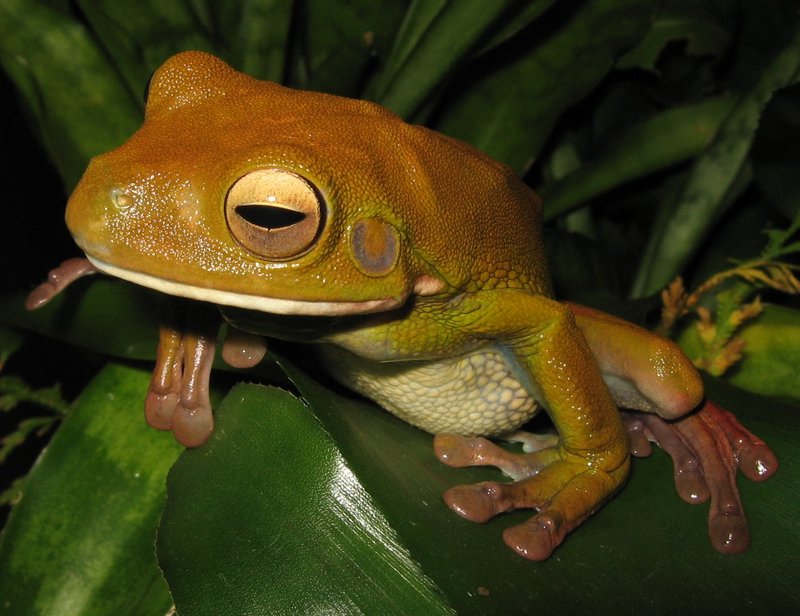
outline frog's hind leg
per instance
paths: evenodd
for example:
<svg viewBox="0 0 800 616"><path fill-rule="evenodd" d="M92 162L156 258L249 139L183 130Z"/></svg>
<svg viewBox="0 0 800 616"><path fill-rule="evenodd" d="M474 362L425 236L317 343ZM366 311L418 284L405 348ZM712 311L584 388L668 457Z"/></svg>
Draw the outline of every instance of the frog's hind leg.
<svg viewBox="0 0 800 616"><path fill-rule="evenodd" d="M608 314L576 304L566 303L575 318L576 324L585 338L616 403L620 407L654 413L666 419L673 419L688 413L699 405L703 397L703 385L697 370L678 346L672 341L648 330Z"/></svg>
<svg viewBox="0 0 800 616"><path fill-rule="evenodd" d="M622 413L634 456L643 457L650 454L649 441L655 442L673 459L675 487L682 499L690 504L711 501L708 524L710 539L716 550L723 553L736 553L747 549L750 541L748 526L736 483L737 468L753 481L762 481L775 473L779 463L767 445L738 422L734 416L709 400L702 402L702 382L690 361L674 343L653 333L609 315L571 303L570 308L600 367L604 378L619 406L643 411Z"/></svg>

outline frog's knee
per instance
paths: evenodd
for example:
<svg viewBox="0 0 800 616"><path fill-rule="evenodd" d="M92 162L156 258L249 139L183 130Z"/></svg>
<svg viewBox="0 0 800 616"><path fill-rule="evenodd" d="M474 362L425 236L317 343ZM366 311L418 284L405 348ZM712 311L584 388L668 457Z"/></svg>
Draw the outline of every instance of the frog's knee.
<svg viewBox="0 0 800 616"><path fill-rule="evenodd" d="M648 350L638 349L639 359L602 366L603 377L619 407L654 413L667 419L680 417L698 406L703 400L703 384L697 370L676 344L666 339L653 338Z"/></svg>
<svg viewBox="0 0 800 616"><path fill-rule="evenodd" d="M702 381L696 368L676 343L663 338L649 360L650 377L643 380L642 387L643 391L654 403L658 414L666 419L682 416L695 408L702 402L704 390Z"/></svg>

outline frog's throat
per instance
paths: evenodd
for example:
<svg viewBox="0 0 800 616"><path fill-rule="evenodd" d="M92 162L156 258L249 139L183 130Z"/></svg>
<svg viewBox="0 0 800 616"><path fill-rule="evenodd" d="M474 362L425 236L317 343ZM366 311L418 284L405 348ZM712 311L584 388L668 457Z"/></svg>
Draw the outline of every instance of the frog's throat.
<svg viewBox="0 0 800 616"><path fill-rule="evenodd" d="M350 302L308 301L266 297L200 287L164 279L158 277L116 266L87 255L89 260L99 271L166 294L216 304L275 314L313 316L339 316L382 312L394 309L402 305L404 299L390 298Z"/></svg>

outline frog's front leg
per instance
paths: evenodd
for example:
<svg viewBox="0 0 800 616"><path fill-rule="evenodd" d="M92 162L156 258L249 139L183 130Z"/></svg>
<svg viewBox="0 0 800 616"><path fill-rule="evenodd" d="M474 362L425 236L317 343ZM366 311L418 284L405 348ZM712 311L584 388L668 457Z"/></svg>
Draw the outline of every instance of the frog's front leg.
<svg viewBox="0 0 800 616"><path fill-rule="evenodd" d="M691 363L673 342L616 317L574 304L566 304L570 309L595 358L617 404L646 412L622 412L634 456L650 455L650 441L654 441L672 457L675 469L675 485L682 499L690 503L701 503L710 500L708 524L711 543L721 553L736 553L747 549L751 538L736 483L736 468L753 481L764 481L778 469L778 462L769 447L740 424L733 415L709 401L702 402L702 381ZM538 469L530 455L512 453L486 440L440 435L436 441L437 456L451 466L492 465L517 478L536 473Z"/></svg>
<svg viewBox="0 0 800 616"><path fill-rule="evenodd" d="M177 307L175 302L169 301L162 315L162 323L159 329L159 341L155 368L145 403L145 416L150 426L160 430L171 430L178 441L186 447L198 446L207 440L213 430L213 417L209 395L209 379L214 357L215 344L220 318L216 309L204 304L179 302L185 312Z"/></svg>
<svg viewBox="0 0 800 616"><path fill-rule="evenodd" d="M25 306L27 310L35 310L45 305L77 279L97 272L96 268L85 258L73 258L64 261L58 266L52 269L48 274L46 281L37 286L26 298Z"/></svg>
<svg viewBox="0 0 800 616"><path fill-rule="evenodd" d="M446 493L445 500L454 511L472 521L485 521L502 512L523 508L535 508L540 512L525 523L504 531L504 541L520 555L535 560L546 559L569 532L600 507L625 481L629 468L628 443L620 416L587 345L576 325L572 313L562 305L550 299L512 290L481 292L464 301L464 314L471 315L468 327L474 335L495 339L508 350L520 368L521 381L552 418L560 437L558 444L527 455L527 462L534 475L509 484L490 482L453 488ZM437 439L437 452L443 461L461 466L455 458L448 459L447 442Z"/></svg>
<svg viewBox="0 0 800 616"><path fill-rule="evenodd" d="M178 441L186 447L198 446L207 440L213 430L213 417L209 396L209 379L214 357L216 335L219 328L220 318L216 308L194 302L179 302L166 300L159 332L159 342L154 372L145 402L145 417L151 427L161 430L171 430ZM97 272L87 259L76 258L65 261L49 272L47 280L32 291L26 301L26 309L33 310L42 307L77 279ZM247 358L258 353L253 344L241 344L229 345L229 364L236 366L248 366L254 364Z"/></svg>

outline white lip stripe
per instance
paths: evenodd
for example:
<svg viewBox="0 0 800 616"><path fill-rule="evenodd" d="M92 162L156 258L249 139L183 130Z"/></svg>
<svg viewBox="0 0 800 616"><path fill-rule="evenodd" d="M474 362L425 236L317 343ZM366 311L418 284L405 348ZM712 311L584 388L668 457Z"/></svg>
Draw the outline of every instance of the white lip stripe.
<svg viewBox="0 0 800 616"><path fill-rule="evenodd" d="M265 297L199 287L163 279L150 275L109 264L87 255L90 262L99 270L110 275L171 295L228 306L276 314L314 316L338 316L379 312L385 311L398 307L402 302L389 298L356 302L318 302Z"/></svg>

